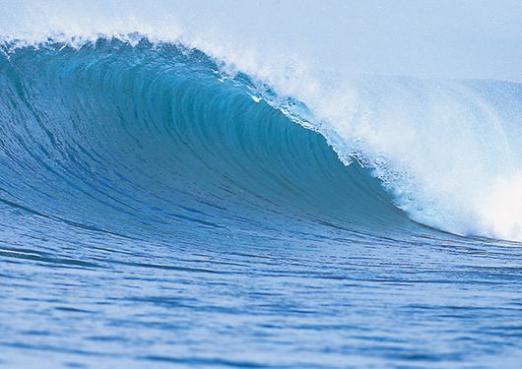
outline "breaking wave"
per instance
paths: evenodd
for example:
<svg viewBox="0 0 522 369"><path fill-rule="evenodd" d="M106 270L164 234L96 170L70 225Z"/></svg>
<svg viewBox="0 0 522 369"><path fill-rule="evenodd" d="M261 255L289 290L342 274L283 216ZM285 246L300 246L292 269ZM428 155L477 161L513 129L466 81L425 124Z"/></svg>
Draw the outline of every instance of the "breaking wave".
<svg viewBox="0 0 522 369"><path fill-rule="evenodd" d="M2 200L11 204L74 223L125 234L185 232L184 223L209 227L267 227L292 221L327 222L367 233L415 228L413 221L450 232L519 240L521 236L520 166L522 134L519 125L522 90L519 84L494 81L445 82L393 77L358 77L342 85L332 82L327 90L311 81L291 82L284 88L247 74L199 50L179 43L153 43L135 34L124 40L102 38L79 45L51 41L35 46L4 43L0 79L1 152L0 173Z"/></svg>

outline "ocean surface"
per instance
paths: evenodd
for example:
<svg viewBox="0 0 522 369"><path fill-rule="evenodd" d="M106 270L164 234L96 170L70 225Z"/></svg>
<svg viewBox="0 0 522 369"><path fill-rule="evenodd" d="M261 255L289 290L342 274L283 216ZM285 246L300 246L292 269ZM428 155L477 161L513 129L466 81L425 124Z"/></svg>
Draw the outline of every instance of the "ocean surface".
<svg viewBox="0 0 522 369"><path fill-rule="evenodd" d="M281 87L285 80L268 81L184 42L160 42L134 33L125 37L99 37L89 40L49 40L33 44L5 38L0 51L0 368L519 368L522 362L522 171L522 84L495 80L432 80L402 77L366 76L350 79L349 91L335 79L327 79L328 93L303 78L309 90Z"/></svg>

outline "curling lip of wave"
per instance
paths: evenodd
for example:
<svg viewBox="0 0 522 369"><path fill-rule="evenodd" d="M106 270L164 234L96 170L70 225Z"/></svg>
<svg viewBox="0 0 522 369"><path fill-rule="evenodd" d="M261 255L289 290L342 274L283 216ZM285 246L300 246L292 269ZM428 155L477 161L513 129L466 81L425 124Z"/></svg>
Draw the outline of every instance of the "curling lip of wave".
<svg viewBox="0 0 522 369"><path fill-rule="evenodd" d="M167 203L153 204L158 199L138 198L133 200L156 209L167 209L175 203L185 202L195 211L204 202L215 204L204 197L194 209L194 201L178 194L187 181L193 184L212 174L216 183L195 186L203 194L223 187L223 176L238 189L266 202L256 208L277 204L277 208L326 215L341 223L361 223L372 229L371 218L385 224L404 223L403 216L392 204L404 209L412 219L453 233L519 238L518 197L508 209L493 200L508 188L513 193L518 153L514 149L521 135L512 122L521 112L516 106L521 95L519 85L497 82L439 82L385 77L350 80L325 89L320 81L304 79L316 87L302 90L303 84L287 80L289 87L281 88L280 81L271 86L236 70L196 49L165 43L152 44L137 34L123 37L124 41L102 38L93 43L80 40L73 49L66 43L47 42L36 48L22 46L17 42L6 44L4 65L13 78L4 81L15 95L26 89L18 102L25 112L14 112L12 106L1 107L12 118L20 114L29 114L37 128L24 127L25 131L42 130L51 140L51 147L61 140L64 147L79 145L89 135L96 137L110 125L112 132L103 132L119 144L101 147L99 142L89 143L80 149L86 157L82 163L91 166L103 165L102 171L117 173L127 183L140 184L142 189L154 185L136 177L126 178L133 169L144 168L147 160L158 160L161 153L177 157L177 162L144 170L178 172L157 187L162 194L176 187L176 194L163 199ZM125 145L149 156L146 160L133 153L123 160L124 168L108 168L105 160L124 155ZM208 158L212 155L241 158L241 165L223 167ZM33 137L33 142L23 142L27 151L36 143L45 155L64 156ZM178 163L181 156L187 163L194 154L206 167L199 172L188 165ZM61 102L49 115L50 100L43 91L55 88L54 97ZM243 169L255 166L258 173L248 173L255 181L245 183ZM202 211L209 216L201 222L212 225L213 211L207 208ZM125 208L130 206L129 199L113 198ZM81 186L86 185L85 174L77 168ZM91 184L82 192L94 197L90 191L101 183ZM34 58L44 67L38 71L29 61ZM454 142L443 151L439 148L447 139ZM378 177L391 196L386 193L372 176ZM75 127L56 126L72 120ZM96 163L89 155L89 149L99 157ZM289 119L309 129L305 130L289 123ZM294 186L292 202L286 192ZM177 214L177 218L193 219L186 214ZM357 162L344 169L338 158L346 164ZM274 163L283 158L287 167ZM226 201L217 208L231 208ZM253 204L249 198L238 205ZM160 135L169 134L168 142ZM333 155L324 138L335 151ZM48 169L56 164L46 162ZM48 188L49 195L57 189ZM322 137L310 131L319 131Z"/></svg>

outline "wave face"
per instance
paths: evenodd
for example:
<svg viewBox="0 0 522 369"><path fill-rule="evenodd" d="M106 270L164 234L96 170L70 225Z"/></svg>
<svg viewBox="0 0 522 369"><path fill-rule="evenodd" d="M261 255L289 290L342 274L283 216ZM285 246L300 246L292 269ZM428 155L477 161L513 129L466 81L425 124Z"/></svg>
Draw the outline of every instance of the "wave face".
<svg viewBox="0 0 522 369"><path fill-rule="evenodd" d="M145 40L133 47L121 41L101 40L78 50L64 44L19 49L3 58L4 112L6 116L4 154L8 158L28 151L21 164L35 171L34 183L20 186L16 176L26 176L27 168L22 170L8 161L4 173L12 179L5 183L6 200L25 206L29 202L37 210L66 219L72 218L105 228L99 221L99 211L110 212L112 222L126 214L120 223L129 226L128 213L140 213L135 227L167 225L190 216L186 211L194 211L215 219L214 206L228 209L220 219L229 226L228 215L244 213L244 206L285 215L298 214L310 220L332 221L350 228L357 225L374 233L376 224L391 228L407 224L403 210L413 220L451 233L480 235L516 240L521 239L522 203L518 195L521 179L522 135L518 122L522 89L518 84L495 82L435 82L398 78L371 78L352 80L348 90L331 97L327 107L304 95L309 107L294 98L277 95L270 87L240 72L226 72L226 66L195 49L173 45L154 46ZM125 185L113 193L102 188L120 182ZM74 198L82 209L70 208ZM58 191L61 199L47 201ZM66 181L63 172L73 174ZM231 200L238 206L227 206ZM191 210L179 207L185 203Z"/></svg>
<svg viewBox="0 0 522 369"><path fill-rule="evenodd" d="M171 45L154 46L145 41L134 47L121 42L100 40L96 45L75 49L61 45L50 45L39 49L27 48L16 51L3 60L3 92L1 110L5 116L2 165L4 201L47 216L127 235L165 235L184 230L201 234L201 229L214 229L277 225L296 218L301 224L328 222L346 228L361 229L406 227L410 225L403 212L397 209L378 181L359 165L344 166L322 136L299 125L252 93L254 86L245 74L228 78L212 60L199 51Z"/></svg>
<svg viewBox="0 0 522 369"><path fill-rule="evenodd" d="M515 240L521 239L522 132L520 126L522 88L519 84L493 81L443 82L393 77L358 77L341 87L333 80L327 92L306 79L283 88L238 70L200 50L177 43L153 43L136 35L134 42L103 38L77 46L50 41L37 47L5 42L0 59L0 255L11 292L1 292L6 306L0 313L7 336L1 343L8 355L0 360L12 365L31 366L42 352L51 367L98 364L139 366L170 363L186 367L344 367L348 358L361 368L412 362L425 367L467 362L486 363L500 353L519 358L521 353L502 340L491 346L490 341L519 329L511 324L520 312L520 252L516 243L476 237L485 236ZM402 324L416 317L425 325Z"/></svg>

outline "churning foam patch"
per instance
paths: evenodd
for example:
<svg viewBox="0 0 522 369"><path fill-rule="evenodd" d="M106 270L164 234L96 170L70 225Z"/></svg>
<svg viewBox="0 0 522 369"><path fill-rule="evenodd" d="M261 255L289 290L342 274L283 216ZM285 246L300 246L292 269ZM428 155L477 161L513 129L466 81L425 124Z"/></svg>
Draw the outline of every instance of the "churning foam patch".
<svg viewBox="0 0 522 369"><path fill-rule="evenodd" d="M522 170L518 170L515 174L507 178L501 178L496 181L490 193L484 200L479 210L486 227L490 229L493 236L511 240L522 241Z"/></svg>

